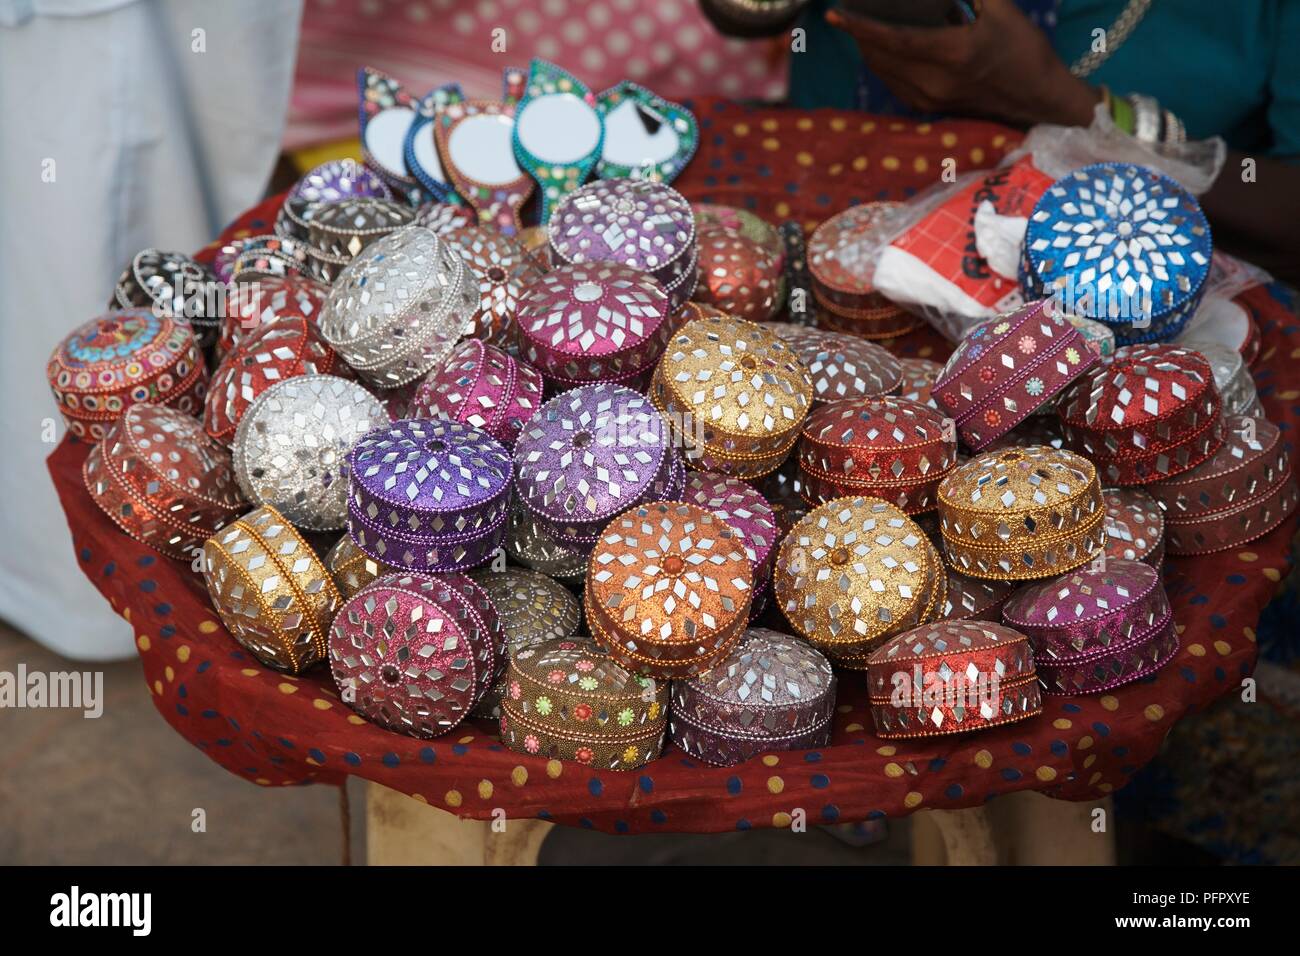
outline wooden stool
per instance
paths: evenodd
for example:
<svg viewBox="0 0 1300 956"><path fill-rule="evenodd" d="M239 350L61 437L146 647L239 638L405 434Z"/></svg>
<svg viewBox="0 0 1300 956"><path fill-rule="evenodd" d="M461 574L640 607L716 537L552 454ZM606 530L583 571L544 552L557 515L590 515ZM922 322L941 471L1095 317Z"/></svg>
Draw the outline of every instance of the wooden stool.
<svg viewBox="0 0 1300 956"><path fill-rule="evenodd" d="M1059 801L1028 790L1003 796L982 807L954 811L936 810L916 812L911 818L914 865L1113 865L1116 859L1110 798L1098 804ZM474 865L535 866L541 846L554 824L541 820L516 819L495 821L466 820L372 782L361 782L364 789L366 862L371 865ZM1095 811L1104 811L1104 827L1094 829Z"/></svg>

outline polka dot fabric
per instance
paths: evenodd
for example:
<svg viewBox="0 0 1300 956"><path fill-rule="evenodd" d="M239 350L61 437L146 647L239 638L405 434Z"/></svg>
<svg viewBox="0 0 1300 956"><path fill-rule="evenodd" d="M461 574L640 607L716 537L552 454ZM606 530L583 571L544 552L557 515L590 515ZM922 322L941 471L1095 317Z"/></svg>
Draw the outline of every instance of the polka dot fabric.
<svg viewBox="0 0 1300 956"><path fill-rule="evenodd" d="M48 462L69 520L79 565L136 632L144 674L158 710L181 735L232 772L264 786L342 782L348 774L360 775L462 816L487 819L497 807L516 818L538 818L615 833L668 831L709 832L788 826L799 808L816 824L905 815L916 809L973 807L998 794L1032 788L1065 799L1094 799L1121 788L1155 753L1175 720L1236 689L1256 660L1255 630L1259 614L1287 572L1286 554L1297 518L1238 551L1208 557L1171 559L1166 580L1182 644L1174 661L1150 678L1095 697L1053 698L1035 720L965 736L888 743L874 736L862 676L843 673L831 744L821 749L764 755L732 768L713 768L689 759L677 748L635 773L606 772L511 752L501 745L492 721L468 721L446 736L428 742L393 734L367 723L342 702L324 670L289 678L260 666L224 633L198 578L186 565L160 557L121 534L88 498L78 477L89 445L68 438ZM918 126L839 113L776 113L705 102L694 105L706 126L704 148L679 182L688 198L743 205L769 217L793 216L814 224L856 198L898 197L925 184L946 154L997 158L1012 134L983 123ZM1300 324L1280 293L1257 287L1238 300L1260 323L1264 345L1255 372L1266 411L1288 441L1300 419L1300 392L1294 386ZM277 201L271 200L242 217L222 238L266 230ZM949 350L937 337L913 339L903 347L941 361ZM761 144L769 136L784 145L770 151ZM849 173L858 156L866 165Z"/></svg>

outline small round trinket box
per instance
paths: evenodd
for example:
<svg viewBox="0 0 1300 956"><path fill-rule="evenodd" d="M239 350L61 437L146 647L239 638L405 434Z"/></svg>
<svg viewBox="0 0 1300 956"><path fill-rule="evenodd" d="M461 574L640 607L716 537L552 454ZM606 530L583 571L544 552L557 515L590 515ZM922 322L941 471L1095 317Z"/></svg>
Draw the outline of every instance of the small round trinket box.
<svg viewBox="0 0 1300 956"><path fill-rule="evenodd" d="M469 207L430 201L418 206L412 224L421 226L441 237L445 237L456 231L476 226L477 216Z"/></svg>
<svg viewBox="0 0 1300 956"><path fill-rule="evenodd" d="M187 415L197 415L201 409L209 378L191 327L166 315L156 315L148 309L132 309L107 313L78 327L57 345L47 365L47 378L68 430L79 437L98 441L129 406L148 403L172 406Z"/></svg>
<svg viewBox="0 0 1300 956"><path fill-rule="evenodd" d="M338 612L329 631L328 652L333 677L345 701L363 717L387 729L426 739L448 732L465 719L496 679L498 646L504 634L494 614L486 621L465 591L466 584L479 591L464 575L413 575L402 572L381 577L351 597Z"/></svg>
<svg viewBox="0 0 1300 956"><path fill-rule="evenodd" d="M391 190L381 177L369 167L351 158L343 158L325 162L311 169L298 180L287 196L311 202L332 203L355 197L375 197L392 199Z"/></svg>
<svg viewBox="0 0 1300 956"><path fill-rule="evenodd" d="M514 446L515 485L520 502L543 526L550 536L566 547L586 552L612 516L639 502L680 495L685 473L669 444L669 429L646 397L623 387L601 383L567 391L546 402L526 426Z"/></svg>
<svg viewBox="0 0 1300 956"><path fill-rule="evenodd" d="M239 421L257 396L274 384L305 374L329 374L351 378L351 371L324 340L318 327L310 319L285 317L255 329L226 356L213 375L205 401L203 420L205 429L212 438L226 445L233 441Z"/></svg>
<svg viewBox="0 0 1300 956"><path fill-rule="evenodd" d="M898 396L938 408L932 397L933 386L943 368L941 364L932 360L923 358L899 358L902 375L902 381L897 392Z"/></svg>
<svg viewBox="0 0 1300 956"><path fill-rule="evenodd" d="M326 262L347 264L373 242L411 224L415 212L409 207L388 199L362 196L351 197L334 202L320 204L314 208L307 223L308 233L309 256Z"/></svg>
<svg viewBox="0 0 1300 956"><path fill-rule="evenodd" d="M731 315L753 321L767 321L779 310L782 285L782 257L757 241L726 229L711 226L698 234L698 261L699 279L693 297L701 303L713 306Z"/></svg>
<svg viewBox="0 0 1300 956"><path fill-rule="evenodd" d="M343 601L328 571L305 540L273 507L261 506L210 537L203 546L202 563L204 577L212 603L232 636L262 663L274 669L298 674L326 658L328 629Z"/></svg>
<svg viewBox="0 0 1300 956"><path fill-rule="evenodd" d="M1090 458L1108 485L1139 485L1160 481L1194 468L1213 454L1222 442L1220 423L1221 402L1209 362L1197 351L1176 346L1156 344L1124 346L1102 362L1066 395L1060 409L1066 446Z"/></svg>
<svg viewBox="0 0 1300 956"><path fill-rule="evenodd" d="M1027 299L1057 296L1071 313L1107 324L1114 331L1118 345L1170 340L1180 332L1199 304L1210 268L1212 245L1210 228L1196 199L1175 181L1151 169L1127 163L1100 163L1077 169L1049 187L1031 211L1023 247L1020 282Z"/></svg>
<svg viewBox="0 0 1300 956"><path fill-rule="evenodd" d="M386 182L367 166L350 158L328 161L307 172L294 186L287 195L277 215L275 226L275 233L306 243L310 235L310 222L319 207L349 200L370 198L391 201L394 197Z"/></svg>
<svg viewBox="0 0 1300 956"><path fill-rule="evenodd" d="M320 323L326 340L363 380L378 388L396 388L418 379L447 361L458 341L466 335L481 303L478 289L462 256L426 228L411 226L397 230L365 248L338 276L323 307Z"/></svg>
<svg viewBox="0 0 1300 956"><path fill-rule="evenodd" d="M960 572L983 579L1012 580L1052 577L1085 563L1100 553L1105 543L1104 508L1096 470L1088 460L1071 452L1041 445L986 453L957 466L941 482L938 491L940 530L948 562Z"/></svg>
<svg viewBox="0 0 1300 956"><path fill-rule="evenodd" d="M1221 400L1222 415L1248 415L1258 418L1265 417L1256 389L1254 380L1240 352L1221 343L1190 340L1178 344L1201 353L1210 364Z"/></svg>
<svg viewBox="0 0 1300 956"><path fill-rule="evenodd" d="M492 601L501 620L509 648L513 650L571 636L576 633L581 621L581 606L570 590L546 575L529 569L512 567L499 571L482 569L469 575L487 594Z"/></svg>
<svg viewBox="0 0 1300 956"><path fill-rule="evenodd" d="M871 655L868 670L870 708L878 737L896 739L963 733L1027 719L1041 713L1041 694L1027 636L995 622L945 620L917 627L893 638Z"/></svg>
<svg viewBox="0 0 1300 956"><path fill-rule="evenodd" d="M827 659L803 640L765 628L750 628L727 657L702 674L673 683L669 723L671 740L690 756L717 766L730 766L764 753L822 747L830 742L835 701L836 678Z"/></svg>
<svg viewBox="0 0 1300 956"><path fill-rule="evenodd" d="M648 371L661 356L668 338L668 299L656 282L644 273L615 262L601 262L560 266L533 282L521 299L518 316L519 354L550 380L563 384L622 380Z"/></svg>
<svg viewBox="0 0 1300 956"><path fill-rule="evenodd" d="M542 375L529 364L477 339L467 339L457 345L445 364L432 370L418 385L407 418L443 418L464 423L484 431L511 448L524 427L542 405L544 384Z"/></svg>
<svg viewBox="0 0 1300 956"><path fill-rule="evenodd" d="M934 408L907 400L888 396L876 398L854 398L825 405L813 411L804 425L797 455L804 497L813 506L838 498L852 496L876 497L889 501L909 515L933 510L937 505L936 495L940 481L957 463L956 432L945 427L944 417Z"/></svg>
<svg viewBox="0 0 1300 956"><path fill-rule="evenodd" d="M940 409L953 418L962 441L975 451L982 450L1054 400L1099 361L1078 330L1065 319L1052 300L1038 300L1008 314L980 323L961 341L934 384L932 396Z"/></svg>
<svg viewBox="0 0 1300 956"><path fill-rule="evenodd" d="M710 511L723 521L735 534L752 565L756 592L766 585L770 577L773 552L780 534L773 509L761 492L742 480L718 473L691 471L686 478L682 500Z"/></svg>
<svg viewBox="0 0 1300 956"><path fill-rule="evenodd" d="M236 518L244 505L232 469L230 453L203 433L197 420L171 407L144 404L130 406L88 455L83 466L83 482L98 506L128 535L170 557L188 560L202 545L205 539Z"/></svg>
<svg viewBox="0 0 1300 956"><path fill-rule="evenodd" d="M232 449L234 471L245 498L258 504L270 504L296 526L312 530L331 530L344 527L347 509L346 456L358 439L390 419L381 402L357 383L332 375L306 374L274 384L260 393L246 409L237 427Z"/></svg>
<svg viewBox="0 0 1300 956"><path fill-rule="evenodd" d="M501 700L501 741L512 750L526 754L573 761L600 769L631 770L659 757L667 732L669 684L630 673L588 637L552 639L512 651L505 682L506 690Z"/></svg>
<svg viewBox="0 0 1300 956"><path fill-rule="evenodd" d="M698 233L710 230L725 230L742 236L760 245L784 267L785 243L778 228L754 213L742 208L716 204L695 202L691 204Z"/></svg>
<svg viewBox="0 0 1300 956"><path fill-rule="evenodd" d="M586 574L588 559L586 545L582 551L568 548L552 537L543 522L524 506L516 495L512 501L504 547L510 558L526 567L561 581L580 582Z"/></svg>
<svg viewBox="0 0 1300 956"><path fill-rule="evenodd" d="M137 253L118 279L109 309L148 309L154 313L170 316L179 323L190 325L200 349L206 350L216 342L221 318L212 303L221 299L215 293L221 283L209 268L183 253L163 251L150 248Z"/></svg>
<svg viewBox="0 0 1300 956"><path fill-rule="evenodd" d="M296 240L273 234L265 234L233 239L221 246L213 256L211 269L217 280L227 285L232 282L261 278L306 277L306 247ZM222 340L226 335L226 329L229 319L229 290L227 296L226 315L222 321Z"/></svg>
<svg viewBox="0 0 1300 956"><path fill-rule="evenodd" d="M670 425L691 466L743 478L758 478L775 470L792 450L811 405L812 385L808 372L788 345L765 327L736 318L705 318L688 323L673 336L655 372L649 391L651 400Z"/></svg>
<svg viewBox="0 0 1300 956"><path fill-rule="evenodd" d="M509 654L541 643L570 637L576 633L581 621L581 608L579 602L565 586L541 573L521 568L507 568L501 571L481 570L472 573L471 577L488 595L496 609L505 632L507 650ZM501 716L500 702L508 688L504 677L478 702L473 715L497 719Z"/></svg>
<svg viewBox="0 0 1300 956"><path fill-rule="evenodd" d="M814 403L832 403L855 398L894 394L902 387L903 369L900 361L881 346L856 336L788 323L772 323L767 326L789 344L812 378Z"/></svg>
<svg viewBox="0 0 1300 956"><path fill-rule="evenodd" d="M375 559L360 549L348 534L343 534L326 555L325 564L345 601L378 578L401 570Z"/></svg>
<svg viewBox="0 0 1300 956"><path fill-rule="evenodd" d="M1107 488L1102 490L1106 512L1104 523L1106 534L1105 554L1108 560L1115 559L1141 561L1159 569L1163 563L1165 551L1164 538L1165 519L1163 509L1152 495L1140 488Z"/></svg>
<svg viewBox="0 0 1300 956"><path fill-rule="evenodd" d="M482 226L472 226L445 233L445 241L463 257L479 290L480 302L466 334L499 346L510 343L521 297L544 274L527 251L513 238Z"/></svg>
<svg viewBox="0 0 1300 956"><path fill-rule="evenodd" d="M1223 418L1222 444L1210 458L1194 468L1169 479L1145 486L1165 511L1165 544L1170 555L1208 554L1233 548L1259 537L1276 527L1296 507L1297 491L1287 448L1279 428L1265 419L1237 415Z"/></svg>
<svg viewBox="0 0 1300 956"><path fill-rule="evenodd" d="M594 181L566 196L556 207L547 228L554 265L617 262L652 276L669 298L669 311L677 311L693 294L698 277L695 223L690 204L675 190L665 184L647 180L617 179Z"/></svg>
<svg viewBox="0 0 1300 956"><path fill-rule="evenodd" d="M457 421L408 419L375 428L355 443L347 457L348 481L347 519L349 533L359 547L373 558L406 570L424 572L455 571L474 567L490 559L503 541L509 508L512 470L508 449L485 432Z"/></svg>
<svg viewBox="0 0 1300 956"><path fill-rule="evenodd" d="M785 302L789 284L787 274L792 268L787 252L786 242L778 227L745 209L723 205L695 202L692 206L697 232L701 238L708 231L725 231L739 235L756 243L776 260L779 276L777 281L776 300L773 311L778 311Z"/></svg>
<svg viewBox="0 0 1300 956"><path fill-rule="evenodd" d="M869 279L874 267L870 260L872 233L878 230L884 216L897 207L898 203L863 203L849 208L826 220L814 231L808 241L807 258L819 325L831 330L850 333L871 339L891 338L908 332L922 324L922 320L886 299L875 290Z"/></svg>
<svg viewBox="0 0 1300 956"><path fill-rule="evenodd" d="M1169 602L1157 570L1144 563L1120 559L1106 561L1105 567L1083 567L1062 577L1020 589L1006 602L1002 620L1029 637L1042 689L1049 694L1097 693L1137 680L1155 671L1174 655L1179 643Z"/></svg>
<svg viewBox="0 0 1300 956"><path fill-rule="evenodd" d="M711 667L731 650L747 626L753 587L752 565L737 534L711 511L681 502L661 501L635 506L612 520L602 532L591 555L584 594L587 625L598 642L607 649L612 658L632 672L663 680L693 676Z"/></svg>
<svg viewBox="0 0 1300 956"><path fill-rule="evenodd" d="M301 320L313 325L317 325L329 288L309 277L298 275L279 276L241 276L227 286L227 306L218 346L222 356L229 355L244 337L262 327L283 320Z"/></svg>
<svg viewBox="0 0 1300 956"><path fill-rule="evenodd" d="M868 655L887 638L936 617L942 609L945 578L940 556L914 521L895 506L876 498L858 497L833 500L809 512L787 533L778 550L773 582L777 604L798 633L842 667L865 670Z"/></svg>

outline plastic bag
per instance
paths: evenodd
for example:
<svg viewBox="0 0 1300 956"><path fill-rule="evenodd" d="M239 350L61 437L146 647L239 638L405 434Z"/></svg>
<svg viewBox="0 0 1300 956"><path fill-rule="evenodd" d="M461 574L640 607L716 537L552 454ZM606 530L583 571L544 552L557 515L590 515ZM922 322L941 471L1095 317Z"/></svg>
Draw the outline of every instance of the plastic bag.
<svg viewBox="0 0 1300 956"><path fill-rule="evenodd" d="M1007 274L996 271L981 252L975 229L975 222L1024 218L1054 179L1038 170L1029 155L1014 162L960 178L956 183L934 190L895 211L879 234L892 236L874 258L873 286L887 298L927 318L945 336L956 341L975 322L1018 306L1022 299L1014 268ZM1019 240L1012 240L1017 250L1025 232L1022 225Z"/></svg>
<svg viewBox="0 0 1300 956"><path fill-rule="evenodd" d="M965 174L952 183L937 184L891 212L868 242L867 258L872 264L872 285L885 296L928 319L944 336L957 341L976 323L1022 303L1016 272L1029 212L1049 185L1073 170L1096 162L1117 161L1149 166L1173 178L1195 195L1202 194L1212 185L1223 164L1227 146L1218 138L1187 143L1171 153L1158 153L1118 129L1100 104L1089 128L1045 124L1032 128L1019 148L1006 156L997 168ZM1258 279L1242 270L1235 270L1234 281Z"/></svg>

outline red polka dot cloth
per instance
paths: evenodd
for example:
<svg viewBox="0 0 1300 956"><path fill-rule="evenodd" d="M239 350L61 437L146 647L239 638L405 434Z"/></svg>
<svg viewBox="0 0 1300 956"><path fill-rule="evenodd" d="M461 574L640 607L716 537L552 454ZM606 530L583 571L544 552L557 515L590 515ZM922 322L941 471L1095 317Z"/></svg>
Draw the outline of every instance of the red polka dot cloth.
<svg viewBox="0 0 1300 956"><path fill-rule="evenodd" d="M232 641L213 612L199 576L122 535L89 499L79 478L88 446L68 438L49 460L83 571L135 629L144 674L159 712L181 735L233 773L265 786L340 782L353 773L463 816L486 819L499 807L511 818L533 817L617 833L664 831L709 832L787 825L798 810L816 824L902 816L916 809L973 807L1000 793L1032 788L1066 800L1095 799L1122 787L1153 755L1176 720L1237 688L1256 662L1255 625L1286 571L1286 548L1297 527L1294 515L1266 537L1232 553L1170 560L1166 578L1182 644L1175 659L1151 678L1095 697L1048 698L1040 718L970 735L888 743L874 736L862 677L842 673L832 743L822 749L766 755L729 769L700 765L675 748L643 769L622 774L521 755L501 747L493 723L474 720L431 742L393 734L361 720L341 701L326 671L290 678L263 668ZM754 110L712 101L694 104L705 132L701 152L679 184L688 198L746 206L773 220L792 217L810 226L854 201L902 197L930 183L945 156L991 164L1015 143L1013 133L982 123L907 124L843 113ZM1300 391L1295 388L1300 321L1269 289L1257 288L1240 300L1260 324L1264 346L1256 373L1264 406L1289 441L1300 415ZM269 230L275 203L267 202L247 213L225 236ZM942 360L949 348L930 332L910 335L902 350Z"/></svg>

